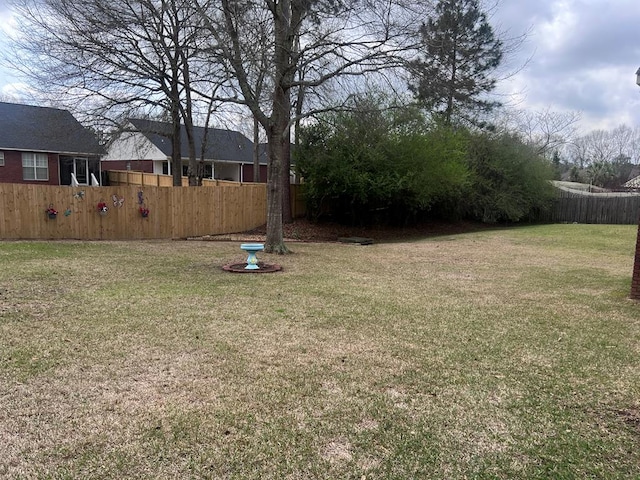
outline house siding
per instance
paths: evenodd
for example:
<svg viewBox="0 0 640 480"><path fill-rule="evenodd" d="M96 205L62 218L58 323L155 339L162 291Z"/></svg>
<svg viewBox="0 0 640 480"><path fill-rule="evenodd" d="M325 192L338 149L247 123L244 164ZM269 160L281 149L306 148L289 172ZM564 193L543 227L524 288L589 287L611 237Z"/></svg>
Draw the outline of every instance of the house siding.
<svg viewBox="0 0 640 480"><path fill-rule="evenodd" d="M5 166L0 168L0 182L5 183L19 183L26 184L49 185L59 185L58 154L48 153L48 160L49 178L47 181L33 180L23 180L22 151L4 151Z"/></svg>

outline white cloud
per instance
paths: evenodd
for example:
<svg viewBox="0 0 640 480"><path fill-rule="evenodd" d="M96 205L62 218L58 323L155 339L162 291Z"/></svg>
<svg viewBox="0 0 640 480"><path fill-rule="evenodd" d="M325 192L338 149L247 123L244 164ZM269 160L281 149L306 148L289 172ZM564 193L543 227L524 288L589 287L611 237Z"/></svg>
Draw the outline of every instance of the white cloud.
<svg viewBox="0 0 640 480"><path fill-rule="evenodd" d="M27 98L30 90L29 86L25 83L21 82L17 82L7 83L2 84L2 76L0 72L0 98L7 100L19 101Z"/></svg>
<svg viewBox="0 0 640 480"><path fill-rule="evenodd" d="M503 91L513 94L520 103L519 108L551 108L560 111L582 111L582 128L586 130L594 128L612 128L621 123L626 123L632 127L640 126L640 88L635 85L635 71L640 65L640 43L636 40L640 27L640 3L636 0L541 0L537 2L522 2L518 0L503 0L497 13L501 25L524 25L521 17L526 16L532 20L531 29L527 43L516 59L522 61L533 54L532 59L521 72L500 87Z"/></svg>

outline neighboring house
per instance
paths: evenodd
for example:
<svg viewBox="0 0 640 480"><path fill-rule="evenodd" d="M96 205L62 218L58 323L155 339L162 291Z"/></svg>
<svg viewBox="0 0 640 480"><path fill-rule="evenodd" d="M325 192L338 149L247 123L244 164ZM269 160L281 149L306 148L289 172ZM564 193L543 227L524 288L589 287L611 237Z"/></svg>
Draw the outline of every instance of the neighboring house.
<svg viewBox="0 0 640 480"><path fill-rule="evenodd" d="M79 184L88 185L91 181L91 174L100 179L100 157L102 150L96 137L91 131L83 127L68 111L54 108L32 106L0 102L0 183L24 183L58 185L72 185L72 173Z"/></svg>
<svg viewBox="0 0 640 480"><path fill-rule="evenodd" d="M630 179L622 187L633 189L640 189L640 166L636 165L632 169L630 173Z"/></svg>
<svg viewBox="0 0 640 480"><path fill-rule="evenodd" d="M636 189L640 189L640 176L638 176L630 180L623 185L626 188Z"/></svg>
<svg viewBox="0 0 640 480"><path fill-rule="evenodd" d="M129 119L128 124L111 142L106 155L102 161L102 170L131 170L159 174L172 175L171 155L172 151L171 130L171 123L137 119ZM205 138L205 127L194 127L196 158L204 162L204 178L248 182L253 182L253 144L246 136L236 131L212 128L207 129ZM183 125L181 135L181 151L183 175L187 172L189 155L186 131ZM266 158L261 154L260 159L261 180L266 182Z"/></svg>

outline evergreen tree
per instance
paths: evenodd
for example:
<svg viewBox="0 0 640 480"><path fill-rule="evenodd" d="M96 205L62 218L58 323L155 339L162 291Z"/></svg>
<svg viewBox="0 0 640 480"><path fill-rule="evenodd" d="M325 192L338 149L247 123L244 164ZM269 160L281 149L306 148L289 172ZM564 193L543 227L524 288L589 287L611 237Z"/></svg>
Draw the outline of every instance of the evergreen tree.
<svg viewBox="0 0 640 480"><path fill-rule="evenodd" d="M414 83L409 86L420 102L427 108L443 115L443 120L446 125L450 125L453 117L457 115L464 117L470 113L489 110L498 104L482 98L482 94L491 91L495 86L496 80L489 75L499 66L502 56L503 43L496 38L485 13L480 10L478 0L439 0L436 9L436 15L419 29L425 49L424 57L411 63Z"/></svg>
<svg viewBox="0 0 640 480"><path fill-rule="evenodd" d="M554 173L554 179L557 180L561 180L562 174L563 172L561 159L558 151L556 149L553 154L552 161L552 165Z"/></svg>

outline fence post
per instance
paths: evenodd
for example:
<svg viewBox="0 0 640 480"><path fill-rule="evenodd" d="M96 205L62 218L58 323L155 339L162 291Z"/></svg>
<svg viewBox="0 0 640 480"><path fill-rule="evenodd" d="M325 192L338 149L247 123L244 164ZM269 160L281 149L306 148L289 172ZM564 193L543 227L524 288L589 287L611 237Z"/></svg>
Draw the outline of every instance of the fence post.
<svg viewBox="0 0 640 480"><path fill-rule="evenodd" d="M631 291L630 298L636 300L640 300L640 217L639 220L637 238L633 271L632 278Z"/></svg>

